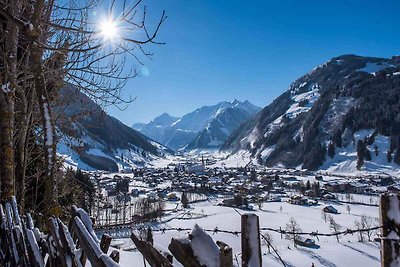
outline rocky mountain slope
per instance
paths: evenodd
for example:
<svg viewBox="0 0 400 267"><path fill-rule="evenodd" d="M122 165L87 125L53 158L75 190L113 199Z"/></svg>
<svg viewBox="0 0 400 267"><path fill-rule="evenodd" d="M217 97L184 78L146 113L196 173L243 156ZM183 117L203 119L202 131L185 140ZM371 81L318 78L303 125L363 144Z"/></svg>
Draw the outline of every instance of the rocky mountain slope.
<svg viewBox="0 0 400 267"><path fill-rule="evenodd" d="M301 167L306 169L315 170L321 168L336 171L363 169L374 169L378 168L391 170L399 167L400 159L400 57L394 57L390 59L344 55L333 59L317 67L309 73L296 80L289 89L277 98L254 117L244 123L231 134L221 149L233 152L232 157L247 155L248 159L263 165L272 166Z"/></svg>
<svg viewBox="0 0 400 267"><path fill-rule="evenodd" d="M231 102L221 102L215 105L202 107L179 118L173 117L165 113L156 118L146 125L140 124L133 125L133 127L142 133L172 149L192 149L219 148L225 141L231 132L235 129L244 121L260 110L260 108L255 106L247 101L242 102L235 100Z"/></svg>
<svg viewBox="0 0 400 267"><path fill-rule="evenodd" d="M56 114L57 118L56 123L60 138L58 146L58 152L65 160L67 164L88 170L97 169L116 171L121 168L142 165L154 158L162 155L171 151L137 131L125 125L114 117L110 116L103 111L101 107L94 102L88 97L71 86L67 86L60 91L59 104L56 110Z"/></svg>

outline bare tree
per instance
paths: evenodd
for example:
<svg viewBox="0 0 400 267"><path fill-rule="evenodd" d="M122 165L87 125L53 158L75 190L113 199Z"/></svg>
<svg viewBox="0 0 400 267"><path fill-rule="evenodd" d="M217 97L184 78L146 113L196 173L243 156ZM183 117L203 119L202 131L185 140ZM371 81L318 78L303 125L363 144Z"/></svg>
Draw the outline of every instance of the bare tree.
<svg viewBox="0 0 400 267"><path fill-rule="evenodd" d="M364 241L363 232L358 232L358 241L363 243ZM360 221L355 220L355 225L357 229L358 230L359 230L363 229Z"/></svg>
<svg viewBox="0 0 400 267"><path fill-rule="evenodd" d="M272 245L273 247L273 239L271 235L267 232L266 232L263 234L264 238L262 240L262 245L263 245L267 246L268 250L268 253L271 253L271 250L270 252Z"/></svg>
<svg viewBox="0 0 400 267"><path fill-rule="evenodd" d="M289 239L293 240L293 243L295 247L296 245L295 241L299 239L299 237L298 233L302 231L299 225L295 219L295 218L292 217L286 225L286 238Z"/></svg>
<svg viewBox="0 0 400 267"><path fill-rule="evenodd" d="M340 224L339 224L334 220L333 216L329 215L328 218L330 226L330 228L335 234L339 232L341 228L342 228ZM340 242L339 235L336 235L336 238L338 242Z"/></svg>
<svg viewBox="0 0 400 267"><path fill-rule="evenodd" d="M109 8L105 10L99 0L39 0L35 1L21 0L0 0L0 73L1 90L0 95L0 165L1 199L4 200L15 194L24 209L27 184L35 184L37 197L37 188L43 185L44 195L41 205L46 208L47 215L59 213L58 197L56 175L58 160L56 154L57 138L53 110L59 89L67 83L72 84L97 102L106 105L117 105L130 103L133 99L123 99L120 94L127 80L138 75L137 66L142 64L142 58L148 57L152 54L145 51L145 45L158 44L156 37L161 25L167 19L164 12L152 31L148 28L147 11L141 0L135 2L119 1L112 1ZM101 8L105 11L103 18L93 19L93 14ZM29 172L30 177L26 177L28 168L34 161L36 173ZM111 39L108 35L110 26L118 34ZM38 157L43 158L40 162L41 167L37 166ZM43 152L37 153L39 147ZM144 36L139 40L137 36Z"/></svg>
<svg viewBox="0 0 400 267"><path fill-rule="evenodd" d="M347 204L346 209L348 213L349 215L351 211L351 208L349 204L348 206Z"/></svg>
<svg viewBox="0 0 400 267"><path fill-rule="evenodd" d="M327 214L322 208L321 213L322 220L323 218L325 223L327 222Z"/></svg>
<svg viewBox="0 0 400 267"><path fill-rule="evenodd" d="M372 230L370 229L377 225L376 220L375 218L369 217L365 215L362 215L358 224L360 229L365 230L361 235L364 233L367 237L369 242L370 240L371 242L371 238L375 232L375 230ZM357 226L357 221L356 224ZM362 239L363 241L363 238Z"/></svg>

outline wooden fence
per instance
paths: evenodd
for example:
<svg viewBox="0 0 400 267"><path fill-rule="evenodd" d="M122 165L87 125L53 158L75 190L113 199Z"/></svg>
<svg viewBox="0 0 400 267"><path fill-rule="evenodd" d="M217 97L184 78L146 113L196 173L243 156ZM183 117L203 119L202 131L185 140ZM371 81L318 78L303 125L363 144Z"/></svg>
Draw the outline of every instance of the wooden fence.
<svg viewBox="0 0 400 267"><path fill-rule="evenodd" d="M112 257L106 256L112 239L104 234L100 242L94 233L91 220L84 210L73 207L72 212L72 219L67 227L59 218L51 217L47 222L48 233L44 234L35 226L30 213L20 216L15 198L14 196L10 201L0 206L0 266L9 267L26 267L41 267L45 266L54 267L80 267L85 266L87 259L94 266L105 267L118 266L118 261L119 255L114 253Z"/></svg>

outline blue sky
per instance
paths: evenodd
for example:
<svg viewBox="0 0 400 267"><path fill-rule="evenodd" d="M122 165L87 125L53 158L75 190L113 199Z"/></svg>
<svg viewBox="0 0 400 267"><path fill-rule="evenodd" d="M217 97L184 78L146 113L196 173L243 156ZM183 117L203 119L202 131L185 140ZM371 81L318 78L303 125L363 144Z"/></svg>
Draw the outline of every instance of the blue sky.
<svg viewBox="0 0 400 267"><path fill-rule="evenodd" d="M353 54L382 57L389 57L400 54L400 1L388 0L366 1L284 0L278 1L258 0L145 0L148 7L148 17L156 20L164 9L169 17L160 31L158 40L167 43L164 45L152 46L147 49L154 53L152 60L144 60L143 76L129 81L123 93L126 96L138 97L123 111L111 106L106 111L128 125L138 122L147 122L164 111L177 117L204 105L211 105L224 100L247 100L263 108L289 87L290 83L316 66L336 56L344 54Z"/></svg>

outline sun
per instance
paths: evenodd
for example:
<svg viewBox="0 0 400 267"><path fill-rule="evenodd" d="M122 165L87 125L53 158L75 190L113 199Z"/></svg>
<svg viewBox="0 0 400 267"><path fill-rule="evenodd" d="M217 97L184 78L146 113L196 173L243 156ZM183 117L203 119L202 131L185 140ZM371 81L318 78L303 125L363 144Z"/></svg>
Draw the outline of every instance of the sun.
<svg viewBox="0 0 400 267"><path fill-rule="evenodd" d="M103 37L107 40L113 40L118 37L118 27L115 21L115 20L108 18L106 19L100 23L100 32Z"/></svg>

